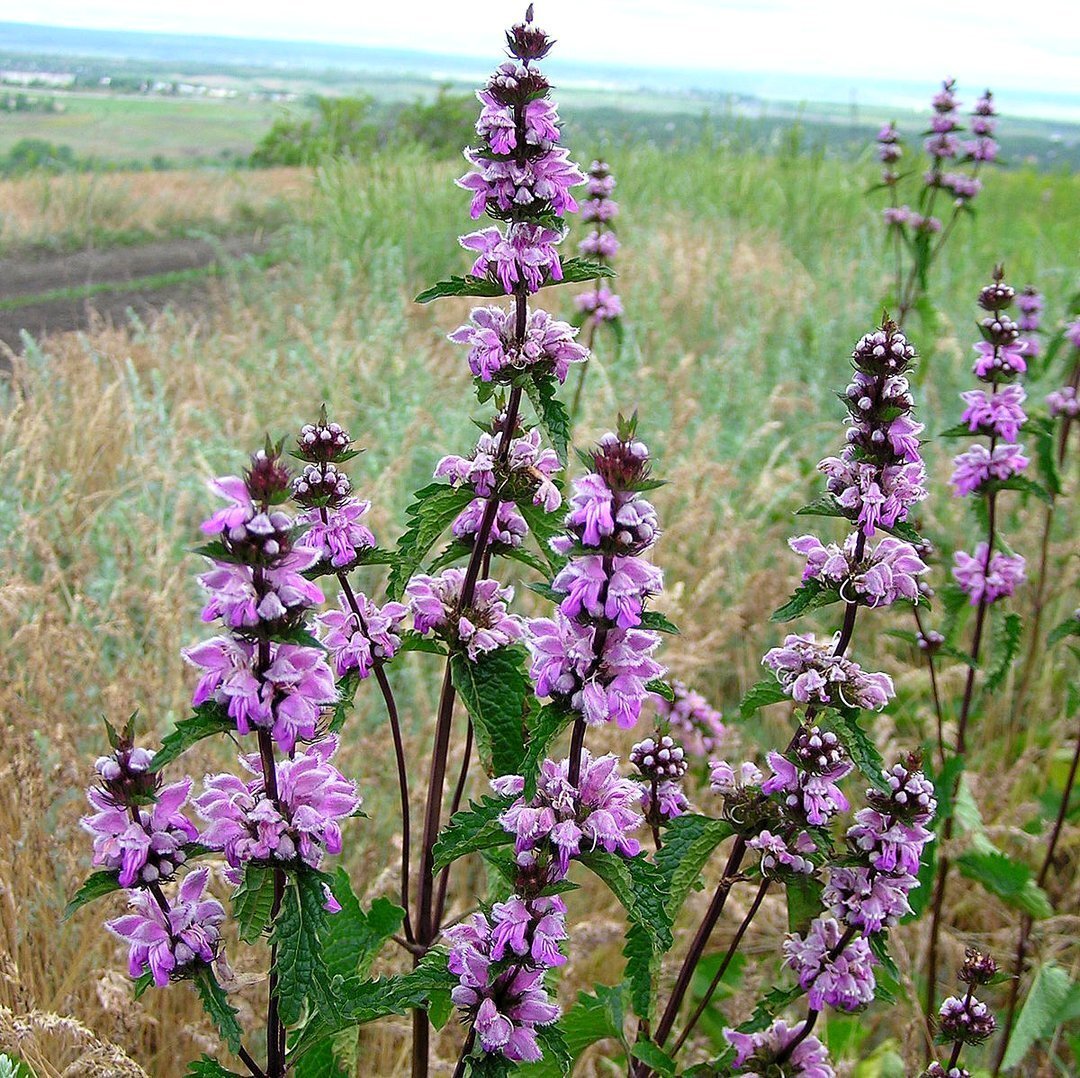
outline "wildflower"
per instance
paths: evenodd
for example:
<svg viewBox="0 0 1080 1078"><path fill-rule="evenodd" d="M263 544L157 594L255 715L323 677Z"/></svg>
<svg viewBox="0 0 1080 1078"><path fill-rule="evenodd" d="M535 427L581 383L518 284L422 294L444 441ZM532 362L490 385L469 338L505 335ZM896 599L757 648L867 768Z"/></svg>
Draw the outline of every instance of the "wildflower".
<svg viewBox="0 0 1080 1078"><path fill-rule="evenodd" d="M919 595L919 576L927 572L928 568L912 545L889 535L883 537L874 548L865 552L861 562L855 560L858 537L852 532L841 547L834 543L824 545L813 535L798 536L789 540L790 549L808 558L802 581L818 579L838 589L844 598L855 599L870 607L887 606L901 599L918 603Z"/></svg>
<svg viewBox="0 0 1080 1078"><path fill-rule="evenodd" d="M932 838L932 834L919 819L907 821L874 808L863 808L856 813L855 822L847 833L849 841L855 850L867 858L871 867L882 873L914 876L918 874L923 848Z"/></svg>
<svg viewBox="0 0 1080 1078"><path fill-rule="evenodd" d="M562 266L555 246L563 237L560 231L537 224L525 222L517 222L509 225L505 234L497 227L490 227L462 237L460 242L465 249L476 252L477 256L469 272L475 276L483 277L487 276L508 294L513 293L519 284L529 293L538 291L548 279L558 281L562 279Z"/></svg>
<svg viewBox="0 0 1080 1078"><path fill-rule="evenodd" d="M129 974L136 979L149 970L156 985L162 988L173 979L190 974L197 966L210 964L216 959L221 938L219 927L226 913L218 901L203 897L208 877L208 870L202 869L188 874L180 885L177 897L170 903L167 914L148 891L129 892L129 906L134 912L106 921L106 928L129 945Z"/></svg>
<svg viewBox="0 0 1080 1078"><path fill-rule="evenodd" d="M1065 338L1074 348L1080 349L1080 317L1066 324L1064 332Z"/></svg>
<svg viewBox="0 0 1080 1078"><path fill-rule="evenodd" d="M783 1057L783 1074L792 1078L835 1078L835 1072L829 1062L828 1053L816 1036L809 1035L801 1039L793 1051L787 1055L786 1048L803 1033L804 1023L799 1023L789 1028L785 1020L777 1018L769 1027L761 1031L749 1034L726 1028L724 1032L725 1039L736 1049L735 1065L737 1074L753 1078L765 1078L775 1072L775 1064Z"/></svg>
<svg viewBox="0 0 1080 1078"><path fill-rule="evenodd" d="M979 1044L991 1036L996 1028L996 1019L986 1004L969 995L965 1000L950 996L944 1000L939 1011L939 1028L942 1035L950 1040L970 1044Z"/></svg>
<svg viewBox="0 0 1080 1078"><path fill-rule="evenodd" d="M624 312L621 298L613 293L607 287L601 287L593 291L586 291L575 297L575 303L579 311L593 317L598 321L612 321L622 316Z"/></svg>
<svg viewBox="0 0 1080 1078"><path fill-rule="evenodd" d="M792 842L766 829L747 841L747 846L761 854L760 867L763 874L775 878L782 878L787 874L810 875L815 871L815 865L808 855L816 852L818 848L808 833L802 831Z"/></svg>
<svg viewBox="0 0 1080 1078"><path fill-rule="evenodd" d="M1020 428L1027 422L1027 416L1022 406L1026 398L1026 392L1021 385L1004 385L995 394L978 389L961 393L961 398L967 406L960 420L968 425L969 430L1014 443Z"/></svg>
<svg viewBox="0 0 1080 1078"><path fill-rule="evenodd" d="M995 445L991 450L978 443L954 458L954 472L950 481L955 490L956 496L963 496L979 492L984 485L991 481L1005 481L1023 471L1029 463L1029 459L1023 455L1023 447L1011 444Z"/></svg>
<svg viewBox="0 0 1080 1078"><path fill-rule="evenodd" d="M342 838L338 821L355 813L362 803L354 783L344 778L329 761L337 750L337 738L330 737L309 746L290 759L276 762L278 798L270 799L265 790L261 758L256 754L240 756L241 765L255 777L247 783L230 773L206 777L205 790L194 802L201 818L209 824L201 840L212 849L223 851L229 864L236 870L251 861L263 863L292 863L298 861L317 869L325 852L335 854L341 852Z"/></svg>
<svg viewBox="0 0 1080 1078"><path fill-rule="evenodd" d="M1057 418L1064 417L1071 420L1080 416L1080 399L1075 388L1071 386L1067 386L1047 394L1046 402L1051 418Z"/></svg>
<svg viewBox="0 0 1080 1078"><path fill-rule="evenodd" d="M999 551L989 554L987 544L979 543L971 556L962 550L954 553L953 578L969 596L972 606L983 602L992 603L1001 598L1011 596L1026 578L1026 561L1022 555L1010 555Z"/></svg>
<svg viewBox="0 0 1080 1078"><path fill-rule="evenodd" d="M351 498L336 508L311 508L297 516L297 524L309 526L303 538L304 545L319 551L320 560L328 560L336 568L350 566L365 551L376 546L374 534L360 521L370 508L370 502Z"/></svg>
<svg viewBox="0 0 1080 1078"><path fill-rule="evenodd" d="M826 1006L848 1011L855 1010L873 1001L875 982L873 968L875 960L865 939L857 936L837 951L843 934L837 921L831 917L818 917L811 924L805 936L795 933L789 934L783 946L786 964L797 973L799 985L807 991L808 1005L815 1010L821 1010Z"/></svg>
<svg viewBox="0 0 1080 1078"><path fill-rule="evenodd" d="M702 694L690 689L681 680L673 680L671 684L674 700L670 702L663 696L656 694L653 701L659 718L667 723L672 730L677 733L684 749L693 756L706 757L718 750L725 733L721 713L711 706Z"/></svg>
<svg viewBox="0 0 1080 1078"><path fill-rule="evenodd" d="M500 586L496 580L480 579L475 586L471 605L464 610L458 609L465 577L465 570L451 567L436 576L420 575L413 577L406 588L406 595L416 630L423 636L433 631L455 646L463 646L470 660L475 662L481 653L492 651L522 639L525 627L521 618L508 612L508 604L513 600L513 588Z"/></svg>
<svg viewBox="0 0 1080 1078"><path fill-rule="evenodd" d="M894 925L911 911L907 896L919 885L915 876L903 873L895 875L878 872L866 867L832 867L822 893L822 902L826 911L847 925L858 928L866 935L874 934Z"/></svg>
<svg viewBox="0 0 1080 1078"><path fill-rule="evenodd" d="M409 609L402 603L388 602L380 607L362 592L354 593L359 613L359 619L344 594L339 594L340 610L332 610L319 615L318 622L323 632L321 640L332 656L335 672L339 678L354 668L361 679L367 678L376 664L391 660L401 646L400 625Z"/></svg>
<svg viewBox="0 0 1080 1078"><path fill-rule="evenodd" d="M792 753L799 761L798 766L777 752L767 753L767 760L774 774L761 785L762 794L782 794L784 810L814 826L825 825L834 813L848 811L849 803L837 784L853 768L835 734L822 733L815 727L799 731Z"/></svg>
<svg viewBox="0 0 1080 1078"><path fill-rule="evenodd" d="M865 708L869 710L880 710L894 694L892 680L885 673L867 673L854 661L835 654L830 646L817 643L813 634L800 635L788 634L782 646L768 651L762 661L764 665L773 670L784 689L796 702Z"/></svg>
<svg viewBox="0 0 1080 1078"><path fill-rule="evenodd" d="M715 792L725 795L731 795L748 789L752 790L761 786L764 776L760 769L750 761L745 761L736 768L726 761L710 761L710 786Z"/></svg>

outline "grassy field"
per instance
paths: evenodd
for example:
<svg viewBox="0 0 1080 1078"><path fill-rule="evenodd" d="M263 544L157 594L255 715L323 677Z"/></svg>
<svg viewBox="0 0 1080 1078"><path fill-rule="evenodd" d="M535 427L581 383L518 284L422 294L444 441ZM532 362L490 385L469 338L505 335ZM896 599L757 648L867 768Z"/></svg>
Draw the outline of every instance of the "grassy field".
<svg viewBox="0 0 1080 1078"><path fill-rule="evenodd" d="M382 544L394 542L410 490L427 480L439 455L466 450L474 413L464 355L444 339L469 310L464 300L417 307L411 299L424 285L467 266L455 237L470 226L455 164L407 154L327 166L311 179L281 172L267 190L288 212L275 268L220 284L211 311L30 343L6 389L0 416L1 634L0 707L6 751L0 759L0 987L0 1049L16 1045L47 1076L80 1059L81 1074L173 1074L216 1041L186 986L131 1002L119 946L100 929L101 905L57 929L59 912L88 865L80 795L102 743L99 716L121 720L137 708L156 735L185 713L193 681L178 652L200 634L193 543L209 502L203 479L236 470L264 435L293 432L326 402L368 450L351 469ZM797 583L798 563L784 543L799 527L791 512L819 492L815 463L838 447L850 347L878 319L890 283L878 210L864 198L867 168L816 157L695 151L677 155L641 146L610 153L622 208L620 269L628 332L622 350L601 339L576 440L583 445L635 407L666 485L655 498L666 530L655 556L668 577L662 609L683 627L663 658L727 712L734 736L748 749L777 743L786 725L779 714L741 726L735 705L782 631L766 619ZM1080 178L1020 170L990 177L976 221L959 227L936 280L937 328L909 327L923 357L915 393L929 434L957 421L959 389L969 388L975 293L1001 258L1016 286L1033 282L1047 293L1051 321L1078 285L1076 222ZM1013 683L981 708L969 768L990 837L1015 857L1038 863L1038 800L1061 785L1074 721L1064 710L1068 663L1038 662L1027 706L1016 709ZM345 860L365 901L395 888L392 763L376 700L362 692L342 768L359 779L370 818L350 825ZM895 933L907 996L855 1019L828 1018L823 1033L856 1078L914 1075L922 1049L913 992L925 925ZM886 755L932 735L925 676L910 648L877 632L855 637L855 658L895 675L899 696L873 731ZM1037 925L1036 953L1078 973L1080 821L1072 814L1049 890L1060 915ZM579 921L595 892L570 895L575 955L559 987L564 1002L592 978L617 981L624 924L605 909ZM950 967L971 943L1008 954L1017 918L980 890L952 887L945 955ZM933 583L944 583L953 545L970 543L971 523L947 490L948 447L928 446L935 486L921 523L941 552ZM750 934L743 982L722 1008L736 1022L775 973L768 959L787 924L782 902L768 901ZM395 669L413 753L423 759L439 670L421 655ZM1077 511L1066 499L1055 523L1050 624L1075 608ZM406 1024L390 1022L363 1034L364 1074L399 1074L407 1049ZM134 222L153 219L156 176L121 182L115 196ZM1014 546L1033 555L1041 513L1015 499L1006 526ZM199 180L164 197L196 217L213 215L221 190ZM751 900L752 887L739 886L713 946L723 946ZM451 909L465 909L475 869L457 874ZM966 668L946 665L942 689L954 702ZM544 293L544 305L568 316L572 288ZM454 1059L459 1035L452 1022L436 1046L442 1059ZM190 758L192 772L229 761L203 748ZM1040 1054L1030 1076L1071 1073ZM254 986L239 996L243 1021L257 998ZM578 1073L612 1073L596 1055ZM240 958L240 978L256 972Z"/></svg>

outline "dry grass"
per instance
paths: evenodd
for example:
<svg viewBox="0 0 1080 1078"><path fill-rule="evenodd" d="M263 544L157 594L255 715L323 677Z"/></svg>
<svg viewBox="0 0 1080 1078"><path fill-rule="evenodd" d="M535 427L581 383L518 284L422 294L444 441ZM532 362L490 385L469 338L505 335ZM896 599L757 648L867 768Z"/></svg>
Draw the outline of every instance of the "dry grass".
<svg viewBox="0 0 1080 1078"><path fill-rule="evenodd" d="M309 169L278 168L258 171L188 170L153 172L77 173L57 176L33 175L24 178L0 180L0 252L32 247L67 248L94 246L175 235L191 229L218 231L230 226L275 223L296 215L309 197L311 180Z"/></svg>
<svg viewBox="0 0 1080 1078"><path fill-rule="evenodd" d="M121 949L99 926L117 905L106 901L61 925L63 903L88 868L87 844L77 825L91 760L101 748L99 715L121 719L137 708L157 736L185 712L192 684L178 649L199 634L193 559L184 556L207 504L201 478L235 468L266 431L294 430L325 399L370 449L353 468L384 544L393 540L409 490L425 480L436 456L468 444L468 386L460 356L442 338L466 304L421 309L408 302L429 263L458 267L452 241L461 199L432 190L432 177L375 163L370 170L320 176L319 219L333 224L299 234L292 262L253 282L223 285L208 311L53 338L15 362L15 384L0 415L0 513L3 517L0 639L6 641L0 688L0 826L9 838L0 851L0 1050L19 1051L45 1073L182 1074L184 1061L218 1043L185 986L130 1002ZM667 661L729 711L758 674L759 656L780 634L766 619L795 583L795 562L786 549L793 508L813 496L815 461L837 441L839 410L828 394L846 378L844 354L873 313L873 247L864 230L815 263L782 216L769 226L728 209L703 219L636 190L641 221L627 233L625 297L635 327L621 356L600 352L580 441L607 427L616 408L638 406L668 485L656 497L667 531L656 555L668 576L664 608L684 628ZM1037 864L1040 838L1024 830L1048 784L1059 783L1070 726L1063 701L1066 672L1048 661L1039 665L1029 705L1013 716L1009 691L988 702L979 719L972 785L995 842ZM344 749L344 770L358 778L372 818L353 825L345 859L363 898L396 892L393 765L375 699L363 694ZM896 675L901 696L875 732L881 745L899 748L922 740L932 728L924 677L907 648L871 630L855 639L859 660ZM575 956L559 988L565 1003L594 979L618 981L623 923L589 886L571 896ZM1016 917L975 889L956 885L950 895L947 964L974 942L1008 952ZM931 432L951 422L969 332L946 327L920 398ZM417 776L423 773L436 672L416 656L409 669L395 670ZM745 985L726 1012L739 1017L775 973L768 959L785 924L782 904L769 902L750 937ZM362 1032L359 1073L401 1074L407 1050L407 1024L393 1021ZM869 1044L893 1043L913 1068L921 1048L913 1001L866 1014ZM1066 501L1055 532L1055 614L1070 610L1076 512ZM945 451L933 449L937 496L926 512L927 532L943 542L968 533L945 490ZM1080 829L1072 822L1050 888L1057 910L1077 910ZM1078 918L1065 914L1038 926L1038 952L1076 971ZM130 220L145 228L169 207L156 175L128 181L147 193ZM185 201L198 213L229 213L229 196L197 173ZM737 732L749 750L783 737L785 717L769 714ZM302 190L300 177L284 174L241 174L234 198L257 176L268 198ZM896 946L906 974L918 969L924 926L899 931ZM251 1014L263 991L259 966L243 955L235 965L255 982L239 993L243 1014ZM452 910L463 911L484 881L474 865L457 874ZM714 946L721 947L750 898L750 887L737 888ZM429 246L393 239L418 232L414 207L432 201ZM1033 549L1037 513L1009 524L1014 546ZM190 753L190 772L229 763L223 746ZM437 1045L447 1075L459 1033L452 1024ZM349 218L338 196L352 189L371 214ZM591 1052L578 1073L608 1074L602 1049ZM949 306L968 324L970 303L964 293ZM963 670L944 671L946 692L956 693ZM64 1070L77 1057L90 1069ZM699 913L708 891L689 902ZM121 1063L116 1044L138 1064Z"/></svg>

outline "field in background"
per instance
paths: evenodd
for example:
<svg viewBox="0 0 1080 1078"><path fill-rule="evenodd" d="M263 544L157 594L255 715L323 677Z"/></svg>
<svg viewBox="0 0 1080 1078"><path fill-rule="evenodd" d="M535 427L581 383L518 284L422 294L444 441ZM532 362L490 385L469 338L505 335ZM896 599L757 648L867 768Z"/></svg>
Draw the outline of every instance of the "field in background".
<svg viewBox="0 0 1080 1078"><path fill-rule="evenodd" d="M274 175L260 194L282 214L274 267L214 283L208 309L47 339L18 358L0 410L0 542L1 715L6 752L0 762L0 824L9 839L0 850L0 953L0 1046L32 1045L55 1066L81 1058L85 1073L129 1074L104 1042L120 1045L150 1074L169 1078L216 1040L185 985L131 1004L119 946L99 928L107 904L83 911L57 932L59 912L88 865L80 796L101 743L100 714L120 720L137 708L152 735L186 713L192 680L178 649L199 636L197 560L188 554L209 503L204 477L236 470L267 431L283 436L311 418L324 400L368 450L351 468L382 544L393 543L410 490L427 480L438 456L469 447L473 403L463 353L444 338L468 312L464 300L417 307L411 297L433 280L466 266L455 236L468 227L466 197L451 184L460 166L405 152L356 164L330 163L309 180L293 172ZM684 631L664 649L674 674L694 683L727 713L733 736L750 751L778 740L783 715L740 725L734 704L759 675L759 655L783 633L766 619L795 586L799 569L784 540L799 527L790 514L819 491L815 462L840 445L842 409L833 394L846 384L851 344L878 319L889 281L878 211L864 199L865 174L828 158L697 151L676 156L642 146L609 154L619 182L622 292L629 330L622 350L601 339L577 443L585 444L634 407L667 485L655 497L666 532L655 553L668 578L662 608ZM910 328L923 354L915 393L929 434L954 423L969 376L975 292L1002 255L1017 286L1032 281L1048 294L1051 321L1077 286L1076 222L1080 177L1019 171L990 178L976 224L960 226L937 279L938 326ZM1012 685L985 704L969 769L993 841L1030 864L1038 858L1035 800L1064 779L1066 669L1038 663L1030 706L1015 711ZM341 768L359 779L370 818L350 824L346 861L364 899L394 891L392 766L377 701L362 691ZM116 229L168 230L170 205L199 222L231 214L260 174L242 174L231 189L199 174L96 180L114 201ZM912 1074L921 1049L912 998L853 1019L829 1016L823 1034L863 1078ZM899 698L874 731L886 753L930 734L923 670L908 647L879 633L855 639L858 660L895 675ZM587 979L617 980L624 925L604 909L578 928L560 994L565 1003ZM949 962L969 943L1007 952L1016 918L982 894L951 888ZM420 655L394 666L413 754L425 754L438 671ZM921 522L948 565L951 545L970 531L947 486L949 449L937 442L929 450L936 485ZM1047 621L1052 624L1075 606L1075 498L1060 511L1052 552L1059 589ZM363 1032L364 1073L397 1074L408 1048L405 1020ZM1080 824L1072 815L1051 889L1057 910L1079 909ZM1067 912L1039 925L1038 951L1077 973L1079 916ZM770 900L750 935L748 955L766 953L786 926L783 906ZM772 965L749 964L724 1013L739 1021ZM34 211L32 189L15 236L36 237L74 225ZM1007 527L1016 549L1032 551L1040 512L1032 505ZM720 949L751 898L739 887L714 945ZM897 932L898 960L910 972L922 927ZM466 909L476 867L455 874L452 911ZM544 292L543 304L568 316L572 287ZM229 762L202 748L187 761L193 773ZM955 694L965 671L946 667L943 691ZM589 889L569 895L574 918L590 903ZM453 1022L438 1047L445 1059L456 1050ZM610 740L624 752L632 739L615 731ZM56 1021L55 1014L75 1016L85 1030ZM608 1073L595 1057L580 1073ZM241 992L242 1018L257 996Z"/></svg>

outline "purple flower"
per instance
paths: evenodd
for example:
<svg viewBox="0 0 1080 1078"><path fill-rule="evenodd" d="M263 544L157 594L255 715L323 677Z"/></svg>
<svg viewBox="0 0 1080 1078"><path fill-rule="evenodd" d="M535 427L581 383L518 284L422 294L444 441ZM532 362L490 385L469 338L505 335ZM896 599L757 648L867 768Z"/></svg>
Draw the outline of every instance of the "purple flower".
<svg viewBox="0 0 1080 1078"><path fill-rule="evenodd" d="M828 478L827 490L836 497L838 504L852 515L868 536L872 536L879 526L889 527L907 519L910 508L926 498L924 466L921 462L883 465L858 460L850 449L845 449L839 457L825 458L818 467Z"/></svg>
<svg viewBox="0 0 1080 1078"><path fill-rule="evenodd" d="M1066 324L1064 331L1065 339L1075 348L1080 349L1080 317Z"/></svg>
<svg viewBox="0 0 1080 1078"><path fill-rule="evenodd" d="M423 636L434 631L454 645L463 645L470 661L475 661L481 653L495 650L522 639L525 627L521 618L508 612L508 603L513 599L513 588L501 587L496 580L484 579L476 582L471 605L464 610L458 609L465 578L464 569L451 567L437 576L419 575L411 579L406 588L406 595L416 630Z"/></svg>
<svg viewBox="0 0 1080 1078"><path fill-rule="evenodd" d="M527 803L522 795L498 818L504 829L515 836L515 850L519 858L536 850L551 854L556 879L565 876L571 858L596 847L631 858L641 850L638 841L629 835L644 822L639 808L640 794L637 784L618 773L618 757L611 755L594 757L586 750L582 750L580 779L576 787L569 783L569 760L544 760L541 765L534 799ZM525 780L519 776L503 776L497 790L521 793Z"/></svg>
<svg viewBox="0 0 1080 1078"><path fill-rule="evenodd" d="M470 271L475 276L489 276L500 285L507 294L513 293L517 284L522 283L529 293L538 291L548 278L553 281L562 280L562 268L555 246L563 238L558 231L536 224L520 222L509 225L505 236L498 227L490 227L462 237L460 241L463 247L478 254Z"/></svg>
<svg viewBox="0 0 1080 1078"><path fill-rule="evenodd" d="M178 866L187 861L183 846L199 839L197 828L180 812L193 784L188 778L160 789L151 809L133 807L130 811L101 788L93 787L87 792L87 798L95 813L82 818L81 825L93 838L93 865L118 872L118 881L123 888L169 879Z"/></svg>
<svg viewBox="0 0 1080 1078"><path fill-rule="evenodd" d="M901 227L909 222L912 218L913 212L908 205L892 207L885 207L882 211L882 216L888 226Z"/></svg>
<svg viewBox="0 0 1080 1078"><path fill-rule="evenodd" d="M848 1011L856 1010L873 1001L875 985L873 969L875 960L865 939L858 937L852 940L838 953L834 954L843 934L838 922L833 917L818 917L811 924L804 937L796 933L789 934L783 946L786 963L797 974L799 985L807 991L808 1006L820 1011L826 1006Z"/></svg>
<svg viewBox="0 0 1080 1078"><path fill-rule="evenodd" d="M558 896L542 897L526 901L516 895L504 902L495 904L492 909L491 959L500 961L508 950L519 956L529 956L538 967L551 968L563 965L567 960L559 950L559 943L568 938L565 925L566 905Z"/></svg>
<svg viewBox="0 0 1080 1078"><path fill-rule="evenodd" d="M663 582L662 571L639 557L617 557L610 559L610 569L602 556L573 558L552 582L553 589L566 595L559 607L570 618L603 617L626 630L640 624L644 605L650 596L662 590Z"/></svg>
<svg viewBox="0 0 1080 1078"><path fill-rule="evenodd" d="M939 1011L939 1027L941 1034L954 1042L958 1041L967 1044L980 1044L992 1035L996 1027L996 1018L984 1002L972 997L962 999L955 997L948 997L943 1002Z"/></svg>
<svg viewBox="0 0 1080 1078"><path fill-rule="evenodd" d="M567 323L555 319L545 311L536 310L529 312L524 339L519 343L516 337L516 314L489 306L476 308L471 312L470 321L448 336L452 342L469 345L469 366L473 374L485 381L491 381L503 374L510 375L525 368L534 369L541 373L551 369L561 383L565 381L571 364L582 362L588 357L587 349L574 341L579 331Z"/></svg>
<svg viewBox="0 0 1080 1078"><path fill-rule="evenodd" d="M991 450L979 443L954 458L954 470L950 483L954 488L956 496L966 496L977 492L990 480L1005 481L1025 470L1030 460L1023 455L1023 446L1009 444L995 445Z"/></svg>
<svg viewBox="0 0 1080 1078"><path fill-rule="evenodd" d="M265 688L271 695L272 725L269 717L263 721L251 718L255 725L270 726L276 743L285 752L292 752L298 737L311 738L315 736L317 723L322 709L336 701L337 693L332 673L321 650L287 644L280 644L272 649L272 663L265 673ZM245 722L238 719L238 728L241 733L248 732Z"/></svg>
<svg viewBox="0 0 1080 1078"><path fill-rule="evenodd" d="M169 913L165 914L150 893L145 891L129 892L129 906L134 912L106 922L106 928L129 945L129 974L136 978L149 970L157 987L165 986L173 977L184 974L194 965L211 963L215 960L221 937L219 927L226 914L219 901L203 897L208 877L206 868L188 874L180 885L177 897L169 905Z"/></svg>
<svg viewBox="0 0 1080 1078"><path fill-rule="evenodd" d="M578 204L570 192L572 188L584 182L584 176L570 158L568 149L552 147L524 160L489 158L484 153L468 149L464 156L474 169L456 181L459 186L474 193L469 213L476 220L487 211L503 213L511 210L524 208L536 212L549 206L556 215L577 212Z"/></svg>
<svg viewBox="0 0 1080 1078"><path fill-rule="evenodd" d="M760 868L763 875L782 878L789 874L809 875L814 872L815 867L808 855L816 852L818 847L807 832L800 832L794 842L789 842L779 835L775 835L768 830L764 830L748 841L747 846L761 853Z"/></svg>
<svg viewBox="0 0 1080 1078"><path fill-rule="evenodd" d="M1021 427L1027 422L1027 416L1022 407L1027 395L1021 385L1002 385L995 394L978 389L961 393L961 398L967 406L961 418L972 432L978 432L1009 442L1014 442Z"/></svg>
<svg viewBox="0 0 1080 1078"><path fill-rule="evenodd" d="M201 530L208 535L228 534L238 530L243 537L245 525L255 516L255 509L245 481L241 478L234 476L225 476L208 481L209 490L230 502L226 507L216 510L209 519L201 524Z"/></svg>
<svg viewBox="0 0 1080 1078"><path fill-rule="evenodd" d="M882 874L917 876L924 845L933 839L932 833L917 820L908 821L875 808L862 808L856 814L856 821L848 831L847 836L852 846L868 859L870 866Z"/></svg>
<svg viewBox="0 0 1080 1078"><path fill-rule="evenodd" d="M962 550L954 554L953 578L969 596L972 605L977 605L981 602L992 603L1001 598L1011 596L1019 585L1026 579L1026 561L1022 555L1011 555L997 551L988 557L987 543L979 543L971 556Z"/></svg>
<svg viewBox="0 0 1080 1078"><path fill-rule="evenodd" d="M764 777L760 769L750 761L743 762L737 769L726 761L710 761L710 786L716 792L726 796L740 793L744 790L757 788L762 784Z"/></svg>
<svg viewBox="0 0 1080 1078"><path fill-rule="evenodd" d="M1046 402L1051 418L1064 417L1068 419L1076 419L1080 414L1080 399L1075 388L1071 386L1067 386L1047 394Z"/></svg>
<svg viewBox="0 0 1080 1078"><path fill-rule="evenodd" d="M603 232L594 230L585 237L578 245L580 253L586 257L597 259L611 259L616 255L620 247L620 243L617 237L613 232L607 231Z"/></svg>
<svg viewBox="0 0 1080 1078"><path fill-rule="evenodd" d="M788 541L791 549L807 558L802 580L819 579L839 589L842 596L850 599L852 595L867 606L878 607L890 605L901 599L917 603L919 596L919 576L927 572L928 567L910 544L891 536L884 536L874 548L865 553L861 562L854 561L858 535L851 533L841 547L836 544L823 545L814 535L797 536Z"/></svg>
<svg viewBox="0 0 1080 1078"><path fill-rule="evenodd" d="M665 780L656 784L655 814L659 819L669 820L691 811L691 804L677 781ZM642 811L650 820L654 811L653 787L651 782L640 783L640 803Z"/></svg>
<svg viewBox="0 0 1080 1078"><path fill-rule="evenodd" d="M320 560L329 560L334 567L349 566L364 551L372 548L376 545L374 536L368 527L361 523L361 519L369 510L371 502L350 498L336 508L311 508L297 516L297 524L309 526L303 538L303 545L319 551ZM327 520L321 519L324 512Z"/></svg>
<svg viewBox="0 0 1080 1078"><path fill-rule="evenodd" d="M778 752L769 752L766 757L774 775L763 783L761 790L764 795L782 794L782 803L786 811L814 826L824 826L835 813L848 811L849 803L837 783L853 769L849 760L819 772L801 770ZM831 736L834 742L830 756L834 755L837 742L835 734L815 735L820 740Z"/></svg>
<svg viewBox="0 0 1080 1078"><path fill-rule="evenodd" d="M582 202L580 208L580 214L582 221L587 223L595 221L602 222L608 222L619 214L619 204L608 197L594 197Z"/></svg>
<svg viewBox="0 0 1080 1078"><path fill-rule="evenodd" d="M750 1078L764 1078L775 1073L775 1064L792 1041L799 1037L806 1023L800 1022L790 1028L783 1019L777 1019L765 1030L749 1034L728 1028L724 1030L725 1039L736 1049L735 1065L737 1074ZM816 1036L809 1035L801 1039L793 1051L785 1057L783 1073L786 1078L835 1078L835 1072L829 1062L828 1053Z"/></svg>
<svg viewBox="0 0 1080 1078"><path fill-rule="evenodd" d="M576 296L574 302L580 312L591 315L599 321L612 321L622 316L624 312L622 302L619 296L613 293L606 286L601 288L584 292Z"/></svg>
<svg viewBox="0 0 1080 1078"><path fill-rule="evenodd" d="M263 785L261 758L256 754L240 757L241 764L256 777L246 783L230 773L206 777L204 793L194 800L199 814L208 824L202 840L210 848L223 851L230 865L236 870L250 861L290 863L298 860L317 869L325 852L333 854L341 852L342 838L338 821L355 813L362 803L355 784L346 778L329 762L337 748L337 738L329 737L304 749L293 758L277 761L278 800L269 799Z"/></svg>
<svg viewBox="0 0 1080 1078"><path fill-rule="evenodd" d="M847 925L858 928L866 935L874 934L894 925L911 911L907 896L919 885L916 877L908 874L891 875L863 867L833 867L822 893L822 902L826 911Z"/></svg>
<svg viewBox="0 0 1080 1078"><path fill-rule="evenodd" d="M401 644L400 625L409 609L402 603L388 602L380 608L362 592L356 592L355 597L362 621L360 623L343 593L339 595L340 610L332 610L319 615L318 622L323 631L322 642L332 655L336 676L341 677L354 668L361 679L367 679L376 663L392 660Z"/></svg>
<svg viewBox="0 0 1080 1078"><path fill-rule="evenodd" d="M996 344L990 341L984 340L977 342L973 347L979 355L973 366L973 371L978 378L988 381L994 381L1026 372L1027 366L1024 358L1028 351L1028 341L1016 340L1010 343Z"/></svg>
<svg viewBox="0 0 1080 1078"><path fill-rule="evenodd" d="M771 649L762 660L763 664L774 671L778 680L788 694L798 703L812 703L863 708L869 710L880 710L894 694L893 682L886 673L865 673L857 663L835 654L829 645L817 643L813 634L800 635L790 634L785 639L782 647Z"/></svg>
<svg viewBox="0 0 1080 1078"><path fill-rule="evenodd" d="M674 680L671 684L675 701L669 702L665 697L655 694L653 700L658 716L678 734L685 750L695 756L706 757L718 750L725 735L725 729L721 713L711 706L702 694L688 688L682 681Z"/></svg>
<svg viewBox="0 0 1080 1078"><path fill-rule="evenodd" d="M263 622L275 622L298 610L323 603L323 591L299 574L315 564L321 557L320 550L303 547L296 547L278 559L273 568L264 569L260 578L251 566L221 562L215 563L214 568L198 577L199 584L210 593L210 598L201 615L205 623L221 618L231 629L250 629Z"/></svg>

